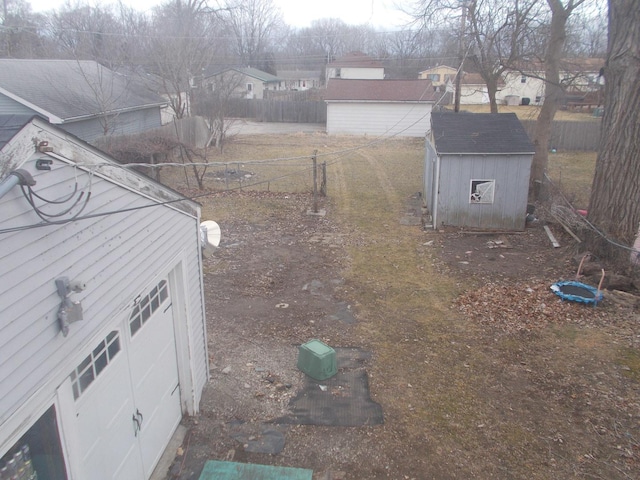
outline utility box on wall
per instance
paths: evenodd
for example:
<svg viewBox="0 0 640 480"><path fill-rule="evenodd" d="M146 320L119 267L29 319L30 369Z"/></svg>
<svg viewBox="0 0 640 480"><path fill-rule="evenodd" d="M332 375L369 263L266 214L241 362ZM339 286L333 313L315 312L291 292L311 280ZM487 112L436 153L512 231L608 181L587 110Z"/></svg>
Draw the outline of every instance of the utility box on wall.
<svg viewBox="0 0 640 480"><path fill-rule="evenodd" d="M297 366L303 372L316 380L324 380L333 376L337 373L337 369L336 354L335 350L322 342L318 340L312 340L299 347Z"/></svg>

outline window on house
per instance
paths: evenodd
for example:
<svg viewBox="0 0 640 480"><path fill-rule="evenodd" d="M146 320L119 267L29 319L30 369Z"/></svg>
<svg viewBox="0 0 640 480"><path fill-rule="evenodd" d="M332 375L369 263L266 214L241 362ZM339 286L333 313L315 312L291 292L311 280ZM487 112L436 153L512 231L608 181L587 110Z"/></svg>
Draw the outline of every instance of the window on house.
<svg viewBox="0 0 640 480"><path fill-rule="evenodd" d="M495 180L474 180L472 179L470 183L470 203L479 204L491 204L494 202Z"/></svg>
<svg viewBox="0 0 640 480"><path fill-rule="evenodd" d="M434 81L440 81L440 74L429 74L428 77L429 80Z"/></svg>
<svg viewBox="0 0 640 480"><path fill-rule="evenodd" d="M168 297L168 289L166 280L163 280L146 295L140 298L139 299L133 308L129 321L131 336L132 338L144 324L163 303Z"/></svg>
<svg viewBox="0 0 640 480"><path fill-rule="evenodd" d="M51 406L0 460L0 466L7 466L21 473L20 478L35 478L57 480L65 480L67 477L58 430L55 407ZM4 467L0 473L4 477ZM17 477L9 476L5 478L19 478Z"/></svg>
<svg viewBox="0 0 640 480"><path fill-rule="evenodd" d="M253 90L253 84L251 83L247 83L247 90L248 92L252 92Z"/></svg>
<svg viewBox="0 0 640 480"><path fill-rule="evenodd" d="M340 68L336 68L335 71L335 76L336 78L340 78L341 76L341 70Z"/></svg>
<svg viewBox="0 0 640 480"><path fill-rule="evenodd" d="M522 75L521 78L521 83L526 83L526 77L527 79L526 75Z"/></svg>
<svg viewBox="0 0 640 480"><path fill-rule="evenodd" d="M71 374L70 378L72 383L73 397L77 400L80 396L113 359L121 349L119 335L118 331L113 331L108 334L80 364Z"/></svg>

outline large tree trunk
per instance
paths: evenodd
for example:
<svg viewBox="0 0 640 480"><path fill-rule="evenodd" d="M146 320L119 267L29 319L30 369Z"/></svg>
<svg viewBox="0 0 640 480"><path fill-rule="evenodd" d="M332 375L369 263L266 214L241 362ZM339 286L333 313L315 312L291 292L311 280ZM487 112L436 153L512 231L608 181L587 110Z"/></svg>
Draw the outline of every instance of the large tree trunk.
<svg viewBox="0 0 640 480"><path fill-rule="evenodd" d="M637 233L640 220L640 3L636 0L609 0L609 38L607 58L605 69L605 112L603 117L600 143L589 207L588 220L611 240L630 247ZM629 251L612 244L595 234L589 241L589 248L601 256L607 256L614 260L629 259Z"/></svg>
<svg viewBox="0 0 640 480"><path fill-rule="evenodd" d="M560 104L564 93L559 76L560 62L566 38L566 23L572 11L569 7L565 9L560 0L547 0L552 12L549 38L545 55L545 91L544 100L536 124L533 143L535 148L530 178L529 198L534 201L539 199L544 181L544 175L547 169L550 138L553 120Z"/></svg>

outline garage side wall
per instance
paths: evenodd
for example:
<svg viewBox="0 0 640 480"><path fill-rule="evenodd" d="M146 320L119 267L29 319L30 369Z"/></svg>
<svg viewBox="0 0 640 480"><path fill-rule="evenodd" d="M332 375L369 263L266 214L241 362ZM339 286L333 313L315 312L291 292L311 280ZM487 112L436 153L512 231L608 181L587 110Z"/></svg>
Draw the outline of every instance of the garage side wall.
<svg viewBox="0 0 640 480"><path fill-rule="evenodd" d="M327 102L327 134L363 135L378 136L382 135L391 136L424 137L430 126L430 113L432 108L432 104L416 103L336 102Z"/></svg>
<svg viewBox="0 0 640 480"><path fill-rule="evenodd" d="M5 423L34 396L53 396L56 388L68 377L78 360L96 340L97 332L119 315L131 309L135 298L167 272L178 259L186 259L184 273L189 329L189 353L193 366L192 376L197 400L208 375L198 236L199 218L167 206L138 209L158 202L100 176L98 168L94 176L65 162L55 159L50 171L38 171L32 159L21 166L36 179L35 191L45 199L59 200L72 195L76 184L79 191L92 192L83 214L98 216L61 225L27 228L42 222L17 186L0 200L0 210L4 214L0 227L27 226L24 230L0 234L0 269L3 275L3 287L0 292L0 303L3 307L0 323L0 427L0 455L10 433ZM87 287L81 292L71 294L70 300L81 302L84 320L71 324L67 338L62 335L57 317L61 301L54 281L61 277L84 282ZM59 213L65 206L35 200L41 209Z"/></svg>
<svg viewBox="0 0 640 480"><path fill-rule="evenodd" d="M441 155L437 208L437 218L438 226L444 225L491 230L524 230L531 159L531 155L492 155ZM495 180L494 202L485 204L470 202L471 180Z"/></svg>

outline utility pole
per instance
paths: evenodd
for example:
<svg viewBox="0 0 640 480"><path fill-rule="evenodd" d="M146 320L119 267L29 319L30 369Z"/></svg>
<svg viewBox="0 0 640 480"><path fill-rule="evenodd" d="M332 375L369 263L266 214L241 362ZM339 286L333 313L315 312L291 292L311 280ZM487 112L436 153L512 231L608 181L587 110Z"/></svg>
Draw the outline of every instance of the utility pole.
<svg viewBox="0 0 640 480"><path fill-rule="evenodd" d="M463 74L463 66L465 55L465 36L467 12L467 0L461 0L462 7L460 35L459 44L459 68L455 80L455 89L454 112L460 112L461 88L461 82Z"/></svg>

